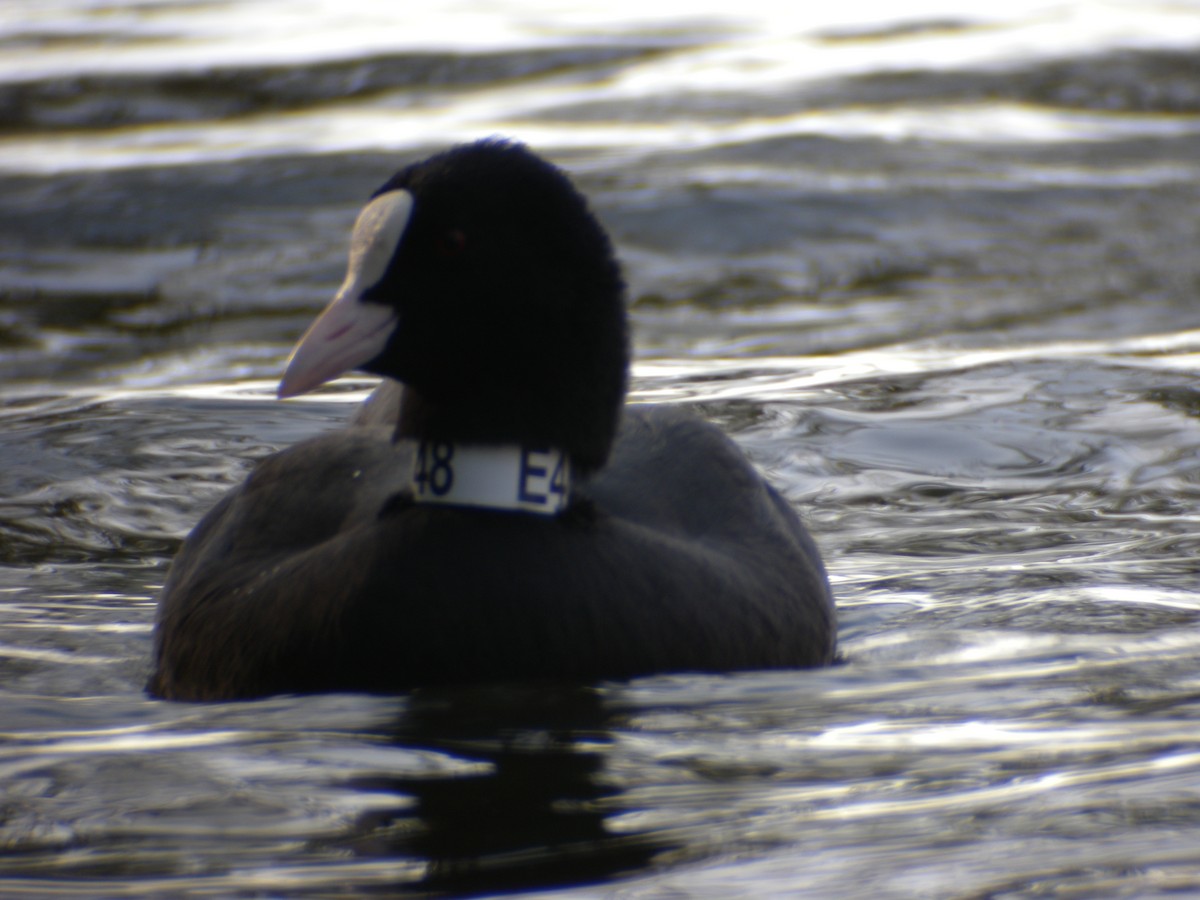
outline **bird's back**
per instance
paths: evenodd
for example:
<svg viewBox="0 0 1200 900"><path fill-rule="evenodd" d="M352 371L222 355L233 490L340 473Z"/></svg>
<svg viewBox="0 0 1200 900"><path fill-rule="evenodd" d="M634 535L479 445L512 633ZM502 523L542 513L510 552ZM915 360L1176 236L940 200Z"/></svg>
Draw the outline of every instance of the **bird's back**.
<svg viewBox="0 0 1200 900"><path fill-rule="evenodd" d="M233 696L322 689L390 690L421 684L532 678L617 678L658 671L746 669L829 663L833 652L833 606L819 556L796 517L718 429L672 408L630 406L607 465L578 487L572 507L560 517L412 504L410 499L411 449L392 443L390 428L357 427L304 441L261 462L246 483L232 491L199 525L173 564L161 603L154 693L183 697Z"/></svg>

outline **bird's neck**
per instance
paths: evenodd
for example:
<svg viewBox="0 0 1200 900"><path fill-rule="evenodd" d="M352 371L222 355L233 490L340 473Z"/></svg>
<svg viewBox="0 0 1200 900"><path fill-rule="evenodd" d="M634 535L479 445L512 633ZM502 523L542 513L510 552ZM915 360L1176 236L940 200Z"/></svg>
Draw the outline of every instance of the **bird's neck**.
<svg viewBox="0 0 1200 900"><path fill-rule="evenodd" d="M573 403L548 391L540 395L473 392L465 403L430 396L406 384L401 395L395 438L415 443L507 447L560 455L577 474L586 474L603 463L607 456L617 413L607 408L596 410L587 404Z"/></svg>
<svg viewBox="0 0 1200 900"><path fill-rule="evenodd" d="M455 416L407 386L402 395L396 438L414 445L411 487L414 501L423 504L512 511L552 516L563 512L570 503L573 464L570 449L546 440L494 429L480 433L480 416Z"/></svg>

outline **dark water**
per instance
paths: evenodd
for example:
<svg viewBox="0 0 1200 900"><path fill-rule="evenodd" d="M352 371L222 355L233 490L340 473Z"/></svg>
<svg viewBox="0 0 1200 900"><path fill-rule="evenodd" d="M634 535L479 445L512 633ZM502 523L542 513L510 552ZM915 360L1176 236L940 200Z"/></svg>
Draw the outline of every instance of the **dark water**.
<svg viewBox="0 0 1200 900"><path fill-rule="evenodd" d="M986 16L949 2L782 12L769 5L526 4L437 6L418 14L365 4L13 2L0 14L0 895L13 897L308 896L831 897L1200 896L1200 4L1017 2ZM348 228L365 197L399 165L450 142L498 132L523 138L573 172L614 235L628 270L637 340L635 399L685 403L731 431L805 515L826 556L839 600L845 665L823 671L664 678L556 689L486 688L382 697L336 695L221 705L167 705L144 697L155 595L174 549L199 516L262 455L342 421L371 384L353 379L303 402L271 399L287 348L341 279Z"/></svg>

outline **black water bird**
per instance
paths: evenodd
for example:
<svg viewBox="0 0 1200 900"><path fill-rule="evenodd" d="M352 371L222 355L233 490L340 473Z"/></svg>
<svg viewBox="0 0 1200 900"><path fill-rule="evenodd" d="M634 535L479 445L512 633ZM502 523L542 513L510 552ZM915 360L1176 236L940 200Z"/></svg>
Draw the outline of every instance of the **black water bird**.
<svg viewBox="0 0 1200 900"><path fill-rule="evenodd" d="M348 275L339 293L299 342L278 390L282 397L303 393L351 369L388 377L351 426L304 441L265 459L198 524L173 562L159 601L150 692L161 697L198 700L337 690L391 691L415 686L469 682L618 679L650 673L816 666L832 662L837 638L833 602L818 551L793 511L720 430L674 406L624 405L629 353L622 277L607 236L564 174L519 144L490 140L456 147L404 169L382 186L361 213L352 235Z"/></svg>

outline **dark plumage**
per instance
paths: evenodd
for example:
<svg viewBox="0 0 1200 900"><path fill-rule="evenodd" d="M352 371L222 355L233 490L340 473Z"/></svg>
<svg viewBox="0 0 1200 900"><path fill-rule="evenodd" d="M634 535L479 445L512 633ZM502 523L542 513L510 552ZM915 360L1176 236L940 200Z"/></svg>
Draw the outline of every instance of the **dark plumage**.
<svg viewBox="0 0 1200 900"><path fill-rule="evenodd" d="M452 149L401 171L378 192L356 226L348 282L297 348L280 393L299 393L354 367L403 381L384 383L351 427L302 442L264 460L197 525L173 564L159 603L151 693L176 699L221 699L291 691L392 690L421 685L518 679L601 679L668 671L712 671L821 665L833 660L836 627L832 600L817 550L790 508L718 429L671 407L624 405L628 351L621 277L607 237L564 175L519 145L489 140ZM458 447L465 484L467 446L559 447L574 473L569 502L558 514L427 504L414 494L414 448L422 440Z"/></svg>

